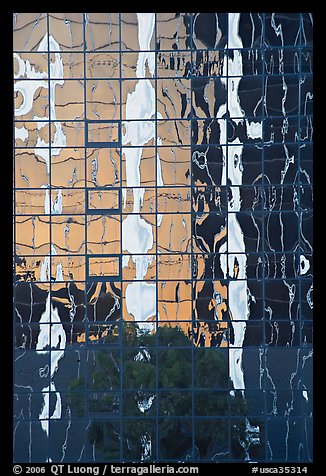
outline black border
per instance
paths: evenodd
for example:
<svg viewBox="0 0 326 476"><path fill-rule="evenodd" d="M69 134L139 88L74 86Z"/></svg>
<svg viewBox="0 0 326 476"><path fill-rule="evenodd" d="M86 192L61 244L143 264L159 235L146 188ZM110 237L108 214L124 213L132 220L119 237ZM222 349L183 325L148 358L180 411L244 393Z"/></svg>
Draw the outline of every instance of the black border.
<svg viewBox="0 0 326 476"><path fill-rule="evenodd" d="M2 50L2 73L0 83L0 102L2 109L2 145L4 145L2 161L1 180L1 211L4 224L2 228L1 240L2 285L1 289L6 305L9 301L9 313L4 304L2 315L5 325L1 350L3 354L4 369L6 373L2 383L12 388L12 374L10 366L6 364L11 353L13 337L10 321L12 302L5 296L12 296L12 190L12 148L13 140L12 119L13 104L12 93L12 11L2 7L2 26L0 31ZM324 372L324 356L320 351L324 342L324 335L319 328L324 317L324 304L318 291L315 300L315 325L316 329L314 350L317 356L314 367L315 387L315 407L322 396L323 388L319 388ZM10 391L2 391L1 400L3 412L8 419L9 427L3 423L2 431L3 437L1 444L1 463L8 464L8 474L12 474L11 470L12 462L12 417L12 399ZM323 52L317 50L322 48L324 41L321 34L323 26L323 17L322 10L318 11L310 1L309 5L305 4L301 9L305 10L309 7L314 10L314 47L316 51L314 65L314 85L318 80L323 81ZM320 419L324 412L323 406L315 412L314 425L314 464L310 466L307 474L322 474L316 469L316 473L312 470L323 461L321 450L324 437L324 431ZM322 254L317 252L323 238L323 214L318 212L314 215L314 227L317 231L314 240L314 245L318 258L314 261L317 290L325 267L322 258ZM315 146L314 153L315 192L317 207L323 203L323 197L321 193L323 185L322 163L324 159L323 149ZM321 135L320 127L324 127L323 117L318 118L318 108L321 115L321 105L316 100L314 109L315 123L315 143ZM251 474L242 463L232 463L230 468L240 469L241 474ZM216 466L212 464L196 464L196 466L215 470ZM271 465L259 464L259 467L274 466L284 466L276 463ZM26 11L26 4L21 6L20 11ZM274 2L271 8L278 9ZM296 11L301 8L296 3ZM156 10L160 11L158 4ZM15 5L17 11L19 6Z"/></svg>

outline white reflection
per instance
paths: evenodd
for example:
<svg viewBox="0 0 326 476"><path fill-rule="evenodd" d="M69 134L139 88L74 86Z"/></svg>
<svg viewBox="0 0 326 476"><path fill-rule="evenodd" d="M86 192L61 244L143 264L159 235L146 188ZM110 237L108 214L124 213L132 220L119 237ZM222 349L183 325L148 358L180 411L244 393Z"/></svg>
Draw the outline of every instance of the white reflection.
<svg viewBox="0 0 326 476"><path fill-rule="evenodd" d="M141 179L140 166L143 150L143 146L155 137L155 122L151 119L155 118L156 104L156 97L154 88L148 79L139 79L133 92L127 94L125 115L126 119L124 123L125 132L122 137L122 145L130 144L137 147L133 148L124 147L122 151L126 159L126 187L132 187L133 193L133 214L129 214L122 222L122 250L130 252L133 261L136 265L136 282L127 285L125 295L127 311L138 321L145 321L156 314L156 284L145 282L144 279L149 266L152 262L152 258L145 255L153 248L154 240L153 226L143 218L139 214L144 195L144 188L134 188L141 186ZM140 51L138 55L136 73L137 78L144 78L147 64L150 73L153 78L155 67L155 53L148 51L154 33L155 13L137 13L138 25L138 39ZM157 154L157 184L162 186L163 182L159 158ZM122 265L127 268L129 260L124 258Z"/></svg>
<svg viewBox="0 0 326 476"><path fill-rule="evenodd" d="M233 319L234 343L230 344L230 348L234 348L229 353L229 370L234 389L245 389L244 373L242 366L243 343L245 335L246 325L245 321L249 318L250 311L249 304L249 291L246 278L246 253L244 235L235 213L228 213L228 241L227 248L229 253L234 253L228 255L229 277L233 277L234 261L235 257L239 264L239 271L238 278L243 280L230 281L228 289L229 309ZM243 74L242 55L240 50L233 50L233 58L228 57L228 73L238 77L228 77L228 109L233 121L237 123L244 120L244 112L241 108L238 91L239 85ZM227 166L225 163L223 177L228 178L230 185L241 185L243 173L242 158L243 145L237 137L233 142L229 141ZM229 48L243 48L242 41L238 33L240 13L228 13L229 30L228 44ZM250 122L246 119L247 135L251 138L262 138L262 121ZM231 187L232 193L232 199L228 205L229 212L240 212L241 204L240 191L239 187ZM222 262L222 269L226 270L225 262Z"/></svg>
<svg viewBox="0 0 326 476"><path fill-rule="evenodd" d="M62 149L66 144L66 138L61 123L57 121L56 108L56 86L64 84L63 63L59 45L51 34L48 38L46 33L38 47L38 52L43 52L48 57L47 51L51 50L50 77L46 71L36 71L28 59L24 61L18 53L14 53L14 58L18 63L18 72L15 76L16 81L14 87L14 91L22 96L22 103L15 111L15 119L19 120L23 116L31 112L37 94L41 88L48 90L50 108L46 107L46 111L50 111L50 117L33 115L32 120L37 122L37 130L41 131L51 119L51 127L54 131L54 138L51 144L51 157L59 155ZM59 362L64 355L66 344L66 336L57 308L53 308L49 290L46 301L46 307L40 319L40 330L37 339L36 350L40 353L50 353L50 385L42 389L43 405L39 415L42 428L49 437L49 419L60 419L62 412L61 397L52 379L58 368ZM44 214L62 214L62 190L56 190L56 196L53 203L49 191L50 183L45 183L40 187L45 189ZM49 153L50 144L42 139L39 133L34 150L35 155L45 162L48 176L50 176L50 169L51 161ZM57 255L54 245L50 243L50 252L43 260L40 273L40 282L51 281L51 257ZM29 137L29 131L23 126L19 127L16 122L15 131L15 137L25 142ZM56 269L56 281L63 281L63 274L62 263L58 262ZM50 415L50 392L54 394L56 399L55 408Z"/></svg>

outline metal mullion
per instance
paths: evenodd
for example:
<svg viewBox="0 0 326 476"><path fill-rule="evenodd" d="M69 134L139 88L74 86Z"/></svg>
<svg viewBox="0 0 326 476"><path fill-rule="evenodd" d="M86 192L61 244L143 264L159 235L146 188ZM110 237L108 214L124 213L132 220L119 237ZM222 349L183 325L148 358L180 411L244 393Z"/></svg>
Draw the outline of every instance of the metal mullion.
<svg viewBox="0 0 326 476"><path fill-rule="evenodd" d="M267 422L266 418L267 400L265 380L265 367L267 346L266 343L266 325L265 302L265 285L266 277L265 254L265 216L266 216L264 204L265 196L265 169L264 165L265 159L265 104L266 100L265 81L265 13L262 13L263 17L262 34L262 62L263 66L262 73L262 92L263 96L262 119L262 191L262 263L262 281L263 303L263 335L264 341L262 346L263 348L262 362L263 368L262 384L263 388L261 390L263 393L265 431L267 435ZM266 461L268 460L266 438L264 452Z"/></svg>
<svg viewBox="0 0 326 476"><path fill-rule="evenodd" d="M244 147L254 147L258 145L262 146L263 144L270 145L284 145L284 142L269 142L255 141L257 142L247 143L243 144ZM32 151L36 148L33 146L20 146L16 145L14 149L21 150L30 150ZM62 149L84 149L84 146L76 145L76 146L73 145L69 146L65 146L59 147ZM172 147L178 147L183 148L192 146L191 144L179 146L174 144L170 146L157 146L161 149ZM222 144L217 142L215 143L210 143L209 146L225 146L228 144ZM173 187L177 187L181 188L185 185L168 185L169 188ZM128 146L123 147L127 149L137 148L140 146ZM293 145L297 145L297 142L290 141L286 144ZM147 149L152 148L156 148L152 146L144 145L143 148ZM298 119L298 116L288 116L288 118L293 119ZM48 149L48 147L37 147L37 149ZM170 122L180 120L185 121L185 119L174 119ZM273 119L278 119L279 117L274 116ZM309 141L301 142L302 143L310 143ZM204 120L204 118L198 118L198 120ZM255 119L263 119L258 117ZM251 185L243 185L248 187ZM279 183L274 184L279 186ZM153 188L153 185L148 188ZM245 117L241 119L248 119ZM305 116L308 117L313 117L311 116ZM84 187L79 187L80 189ZM25 188L21 190L26 190Z"/></svg>
<svg viewBox="0 0 326 476"><path fill-rule="evenodd" d="M189 49L180 49L176 50L160 49L160 53L169 53L178 51L184 53L189 53ZM41 53L47 53L47 51L35 50L30 52L25 50L15 50L15 52L19 54L36 53L34 54ZM211 48L204 49L199 47L196 51L203 52L210 52L223 51L223 48L215 48L217 49ZM120 50L101 49L99 53L119 53ZM139 50L133 49L135 50L124 50L124 53L133 53L137 54L143 51L150 51L148 50ZM292 45L285 45L281 48L285 50L289 49L290 50L296 47ZM261 49L258 47L249 48L251 47L246 47L242 49L247 51L252 49L257 50ZM83 54L84 50L80 50L74 49L73 53ZM276 46L268 46L268 49L273 49L277 50L279 48ZM237 50L241 48L234 48L230 48L230 50ZM63 53L69 53L69 50L64 50ZM306 45L309 47L311 45Z"/></svg>
<svg viewBox="0 0 326 476"><path fill-rule="evenodd" d="M265 111L267 88L265 89L266 82L265 81L268 77L265 73L265 51L267 48L265 44L266 14L263 12L262 43L263 69L263 89L264 99L263 108L262 141L263 145L262 150L262 210L263 214L262 227L262 233L263 271L263 282L262 286L263 296L263 328L264 344L263 346L264 352L262 356L262 363L264 372L262 382L262 390L264 398L264 411L265 437L264 460L267 461L268 449L267 445L268 439L267 416L266 418L267 405L266 382L265 370L266 362L266 354L268 346L266 344L266 323L265 300L266 269L265 256L265 234L266 236L265 218L269 212L265 212L264 202L265 198Z"/></svg>
<svg viewBox="0 0 326 476"><path fill-rule="evenodd" d="M193 312L195 300L194 299L194 283L196 283L193 272L194 262L194 248L193 244L194 240L194 219L196 215L193 209L194 182L193 175L192 149L193 107L193 100L192 102L193 90L192 85L194 76L193 73L194 58L193 45L193 12L190 15L190 58L191 62L190 79L190 158L190 177L191 215L191 263L190 267L191 273L191 346L192 376L192 385L191 389L192 407L192 452L191 461L194 462L195 438L195 430L196 426L195 413L195 360L194 356L195 352L194 346L195 346L193 338L194 336L194 312Z"/></svg>
<svg viewBox="0 0 326 476"><path fill-rule="evenodd" d="M157 41L157 13L154 13L155 17L154 32L154 44L155 66L155 72L154 70L155 77L154 81L155 87L155 185L155 213L156 221L155 219L156 241L155 257L156 263L156 278L155 282L156 290L156 316L155 321L156 331L155 329L156 337L155 355L156 363L156 372L155 376L156 384L156 403L155 411L156 419L155 423L156 433L156 456L155 460L159 462L159 430L160 432L159 423L159 381L158 377L159 373L159 361L158 340L159 322L158 318L159 308L159 288L158 279L159 275L158 270L158 226L157 222L158 208L158 182L157 184L158 168L157 162L158 160L158 148L157 144L158 134L157 105L157 83L158 79L157 60L157 53L156 49Z"/></svg>
<svg viewBox="0 0 326 476"><path fill-rule="evenodd" d="M84 436L84 448L86 444L86 429L88 426L89 416L88 393L87 388L88 390L88 353L89 351L88 346L89 326L87 306L87 269L85 269L84 291L85 309L85 317L84 321L85 325L85 349L80 349L79 352L84 354L84 363L85 367L84 372L86 378L84 380L84 425L85 429ZM84 194L84 199L86 202L87 173L87 157L86 142L85 142L87 130L87 122L86 107L87 103L86 94L86 87L87 83L86 76L86 59L85 20L85 15L84 12L82 16L83 20L83 59L84 63L83 67L84 77L79 79L84 81L84 121L84 145L84 179L85 183ZM87 208L86 203L84 212L85 226L85 242L84 246L85 266L86 267L88 251L87 248ZM81 357L79 361L82 361Z"/></svg>
<svg viewBox="0 0 326 476"><path fill-rule="evenodd" d="M301 283L304 281L301 277L301 265L300 261L301 249L301 219L302 215L301 204L301 78L303 77L302 70L302 32L303 24L302 13L300 13L300 22L299 57L299 83L298 100L299 106L298 114L299 112L298 121L298 188L298 254L298 289L299 311L298 321L299 323L299 345L301 349L302 343L302 334L303 336L302 327L303 322L302 317L302 311L301 306L302 298L302 294ZM303 417L303 400L301 403L301 417Z"/></svg>
<svg viewBox="0 0 326 476"><path fill-rule="evenodd" d="M16 204L16 149L15 126L15 121L14 96L14 92L15 78L13 78L12 83L12 92L11 90L12 98L12 107L13 121L12 125L13 143L13 211L13 258L13 278L12 282L13 288L13 297L12 320L12 371L12 408L14 408L14 399L16 375L15 343L14 342L15 338L16 324L16 312L15 312L17 300L16 299L17 290L16 273ZM12 432L13 444L15 441L15 432L14 428L15 422L12 418ZM14 60L12 63L12 67L14 67ZM19 423L17 420L16 429ZM14 445L13 447L13 456L14 454ZM31 429L31 422L30 424L30 431Z"/></svg>
<svg viewBox="0 0 326 476"><path fill-rule="evenodd" d="M228 63L229 27L229 13L226 13L227 17L226 26L226 36L227 40L226 47L226 53L225 57L226 61L226 72L227 76L226 85L226 95L227 99L226 118L226 136L225 140L226 144L225 148L226 152L226 181L225 186L227 210L226 213L226 272L227 298L227 308L230 313L229 286L229 201L228 192L229 188L228 181L229 174L228 165L229 143L228 135L228 131L230 122L229 103L229 70ZM232 389L230 386L230 352L229 341L228 344L227 360L228 376L228 392L229 396L228 401L228 417L227 421L228 431L228 453L229 451L228 460L231 461L232 446L231 427L230 416L231 406L230 397L231 399L230 393Z"/></svg>
<svg viewBox="0 0 326 476"><path fill-rule="evenodd" d="M70 419L66 417L61 420L66 421L81 422L82 418L80 417L74 417ZM113 416L103 416L103 421L109 421L112 419L117 420L117 416L111 417ZM114 395L115 394L114 390L109 392L93 390L92 393L100 394L103 393L109 393ZM154 420L154 417L150 415L148 415L141 417L146 421L150 421ZM224 421L225 419L225 414L220 416L214 416L213 419ZM127 417L130 419L139 420L139 415L131 415ZM176 420L180 419L180 416L176 415L171 415L169 418L172 420ZM205 420L209 420L213 417L209 416L201 416L200 419ZM238 420L240 416L234 415L229 418L232 420ZM32 418L30 421L37 423L40 421L36 418ZM188 415L182 418L186 420L191 420L191 416ZM166 416L162 415L158 419L162 420L166 419ZM208 389L203 387L200 391L203 393ZM224 389L214 389L219 392L224 392ZM294 420L298 417L289 417L290 420ZM131 391L138 391L139 389L135 388ZM171 389L164 389L164 391L171 391ZM154 391L156 389L148 389ZM28 396L28 393L24 394ZM18 395L24 395L23 393ZM286 417L281 417L284 419ZM18 419L14 421L19 421Z"/></svg>
<svg viewBox="0 0 326 476"><path fill-rule="evenodd" d="M50 234L50 263L49 272L50 274L49 279L50 283L51 283L52 271L52 162L51 149L52 145L51 126L51 99L52 95L51 90L51 62L50 39L50 20L49 13L47 13L47 24L48 52L47 50L48 58L48 104L49 110L48 121L47 121L49 129L49 192L49 208ZM50 285L50 298L52 303L52 284ZM50 322L52 322L52 315L50 315ZM51 347L51 341L50 343L50 349ZM53 94L54 97L54 91Z"/></svg>
<svg viewBox="0 0 326 476"><path fill-rule="evenodd" d="M298 241L299 245L298 250L298 279L299 287L298 285L299 297L299 330L300 348L302 344L302 312L301 308L302 292L301 285L302 281L301 274L301 265L300 261L301 249L301 231L300 233L301 225L300 227L302 214L301 205L301 78L303 77L302 70L302 32L303 24L302 13L300 13L300 30L299 53L299 89L298 96L299 106L298 115L299 113L298 122ZM303 401L302 404L303 407Z"/></svg>
<svg viewBox="0 0 326 476"><path fill-rule="evenodd" d="M50 259L49 274L49 296L51 304L50 306L49 327L49 387L52 379L51 376L51 350L52 346L51 341L51 335L52 315L51 311L52 305L52 285L51 281L52 271L52 178L51 171L52 173L51 154L51 144L52 140L51 135L51 88L50 67L51 63L50 58L50 39L49 41L50 33L50 22L49 13L47 13L47 48L48 70L48 101L49 113L48 117L49 131L49 189L49 204L50 216L49 220L50 232L50 246L49 255ZM51 446L50 443L51 437L50 418L48 418L48 424L47 451L47 458L50 459L50 450ZM51 394L49 389L48 398L50 400ZM43 397L47 395L43 393ZM49 403L50 408L50 401Z"/></svg>
<svg viewBox="0 0 326 476"><path fill-rule="evenodd" d="M120 322L120 390L119 394L120 430L120 461L123 461L124 422L123 401L124 394L123 389L123 375L124 371L123 358L124 353L123 344L123 332L124 328L123 321L123 311L122 307L123 297L123 284L122 267L120 279L121 289ZM122 145L121 128L122 130L122 57L121 44L122 42L121 13L119 13L119 87L120 101L119 105L120 117L120 135L121 141L119 145L120 155L120 191L123 185L122 180L123 169L122 150L123 150ZM120 254L122 254L122 221L123 217L122 212L122 204L121 202L120 221Z"/></svg>

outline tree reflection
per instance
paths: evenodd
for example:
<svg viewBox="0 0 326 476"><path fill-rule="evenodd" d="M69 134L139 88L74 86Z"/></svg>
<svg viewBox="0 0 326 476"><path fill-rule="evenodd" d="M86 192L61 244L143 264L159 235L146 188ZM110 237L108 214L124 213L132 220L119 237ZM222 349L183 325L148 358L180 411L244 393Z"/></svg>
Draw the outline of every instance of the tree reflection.
<svg viewBox="0 0 326 476"><path fill-rule="evenodd" d="M123 350L117 349L116 342L108 333L105 347L91 352L88 361L87 389L92 391L92 400L88 407L88 415L91 421L87 436L89 443L93 445L99 458L106 461L119 459L120 438L122 433L123 460L133 461L170 460L184 461L190 458L201 460L224 460L229 458L233 447L240 460L244 454L242 441L245 441L245 417L247 413L246 400L240 392L231 397L229 392L233 390L228 374L228 358L227 349L215 348L201 348L194 346L189 338L179 326L160 326L156 332L152 329L144 330L135 323L131 322L123 324L120 340ZM84 390L85 382L84 376L72 381L70 385L71 403L78 416L83 413L83 395L77 391ZM230 397L232 401L232 414L240 417L236 432L231 431L228 419ZM158 456L156 453L156 443L158 438Z"/></svg>

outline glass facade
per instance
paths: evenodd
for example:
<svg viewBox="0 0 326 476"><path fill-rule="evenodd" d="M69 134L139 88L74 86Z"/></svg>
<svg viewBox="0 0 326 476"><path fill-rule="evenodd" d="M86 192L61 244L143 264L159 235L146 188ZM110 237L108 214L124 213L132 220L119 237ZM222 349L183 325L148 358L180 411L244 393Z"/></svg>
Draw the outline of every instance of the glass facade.
<svg viewBox="0 0 326 476"><path fill-rule="evenodd" d="M14 273L14 462L305 462L312 461L312 319L313 297L312 264L312 72L312 13L18 13L14 15Z"/></svg>

